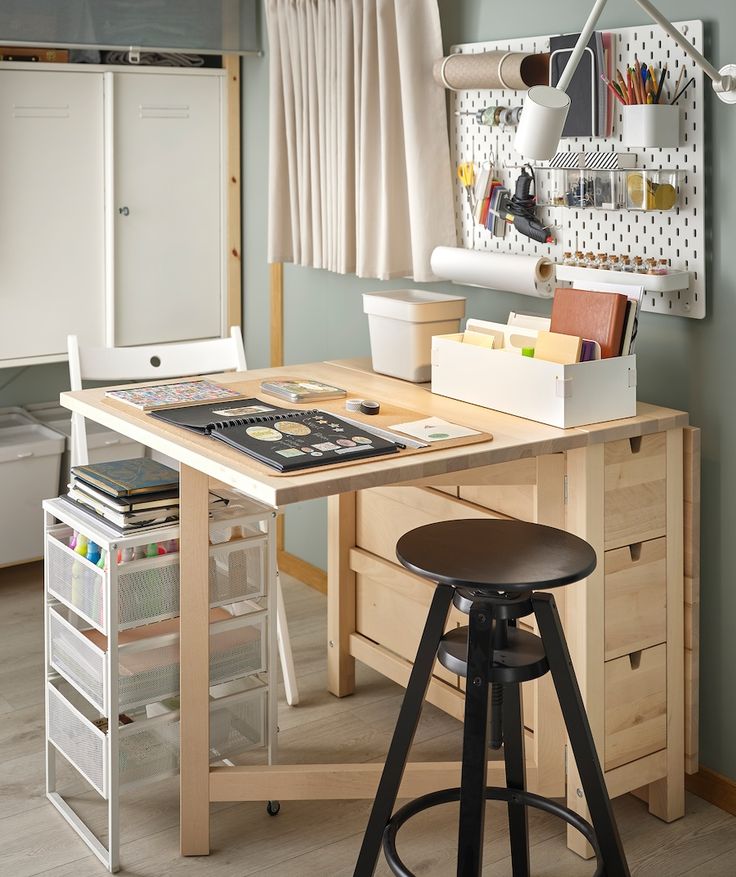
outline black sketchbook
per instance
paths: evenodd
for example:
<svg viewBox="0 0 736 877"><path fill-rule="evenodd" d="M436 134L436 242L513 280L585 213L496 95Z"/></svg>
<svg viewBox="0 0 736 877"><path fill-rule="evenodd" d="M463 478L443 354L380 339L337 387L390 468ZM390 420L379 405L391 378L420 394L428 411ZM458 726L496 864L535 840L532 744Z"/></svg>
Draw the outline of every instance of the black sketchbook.
<svg viewBox="0 0 736 877"><path fill-rule="evenodd" d="M398 445L344 421L339 416L316 409L300 410L273 407L257 399L240 399L233 402L171 408L148 412L153 416L166 422L211 436L282 472L287 472L340 462L351 461L398 451Z"/></svg>

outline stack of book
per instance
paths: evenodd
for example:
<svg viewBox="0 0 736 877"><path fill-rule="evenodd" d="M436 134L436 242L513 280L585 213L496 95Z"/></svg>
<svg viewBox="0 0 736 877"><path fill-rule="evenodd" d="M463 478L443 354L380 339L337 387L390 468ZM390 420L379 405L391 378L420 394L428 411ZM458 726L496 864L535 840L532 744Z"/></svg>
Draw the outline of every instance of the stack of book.
<svg viewBox="0 0 736 877"><path fill-rule="evenodd" d="M71 481L66 499L93 515L124 532L168 526L179 520L179 474L168 466L146 458L139 458L73 467Z"/></svg>

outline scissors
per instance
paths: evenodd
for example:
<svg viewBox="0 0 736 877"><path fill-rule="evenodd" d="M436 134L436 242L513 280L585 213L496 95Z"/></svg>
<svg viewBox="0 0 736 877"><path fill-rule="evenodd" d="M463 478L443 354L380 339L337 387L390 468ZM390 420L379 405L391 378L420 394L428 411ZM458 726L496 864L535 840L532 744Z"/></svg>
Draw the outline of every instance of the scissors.
<svg viewBox="0 0 736 877"><path fill-rule="evenodd" d="M474 197L474 193L473 189L475 180L474 164L472 162L462 162L458 165L457 172L458 178L465 189L471 212L475 210Z"/></svg>

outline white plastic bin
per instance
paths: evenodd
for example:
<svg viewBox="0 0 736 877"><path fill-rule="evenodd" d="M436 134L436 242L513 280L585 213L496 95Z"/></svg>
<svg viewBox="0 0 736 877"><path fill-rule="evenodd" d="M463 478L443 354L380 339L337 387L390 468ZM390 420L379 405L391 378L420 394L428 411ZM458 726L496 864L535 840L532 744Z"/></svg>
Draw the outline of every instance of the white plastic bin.
<svg viewBox="0 0 736 877"><path fill-rule="evenodd" d="M431 370L431 336L458 332L461 320L465 313L466 298L462 297L413 289L404 289L385 292L363 293L363 309L368 316L373 369L377 372L415 382L425 382L430 380Z"/></svg>
<svg viewBox="0 0 736 877"><path fill-rule="evenodd" d="M86 423L87 442L89 455L89 463L93 464L115 460L141 458L145 453L145 446L88 419ZM61 465L60 480L58 494L66 493L70 478L71 448L71 411L53 402L29 404L23 409L37 421L62 434L66 440Z"/></svg>
<svg viewBox="0 0 736 877"><path fill-rule="evenodd" d="M20 408L0 409L0 541L0 566L36 559L42 556L44 542L41 504L43 499L56 495L58 488L60 465L65 441L59 434L35 421Z"/></svg>

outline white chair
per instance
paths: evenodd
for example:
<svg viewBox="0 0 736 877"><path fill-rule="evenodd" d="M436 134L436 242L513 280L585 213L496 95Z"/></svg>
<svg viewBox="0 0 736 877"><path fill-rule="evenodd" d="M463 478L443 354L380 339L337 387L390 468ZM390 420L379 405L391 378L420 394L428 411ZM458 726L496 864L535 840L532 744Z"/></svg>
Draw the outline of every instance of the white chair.
<svg viewBox="0 0 736 877"><path fill-rule="evenodd" d="M230 337L203 341L116 348L80 348L76 334L68 336L68 353L71 391L81 390L83 380L116 383L145 380L167 379L215 373L232 370L245 372L247 367L240 327L230 327ZM290 641L280 581L277 572L276 605L277 638L287 703L291 706L298 704L299 700ZM71 465L86 465L89 461L85 419L75 412L72 416L71 445Z"/></svg>

